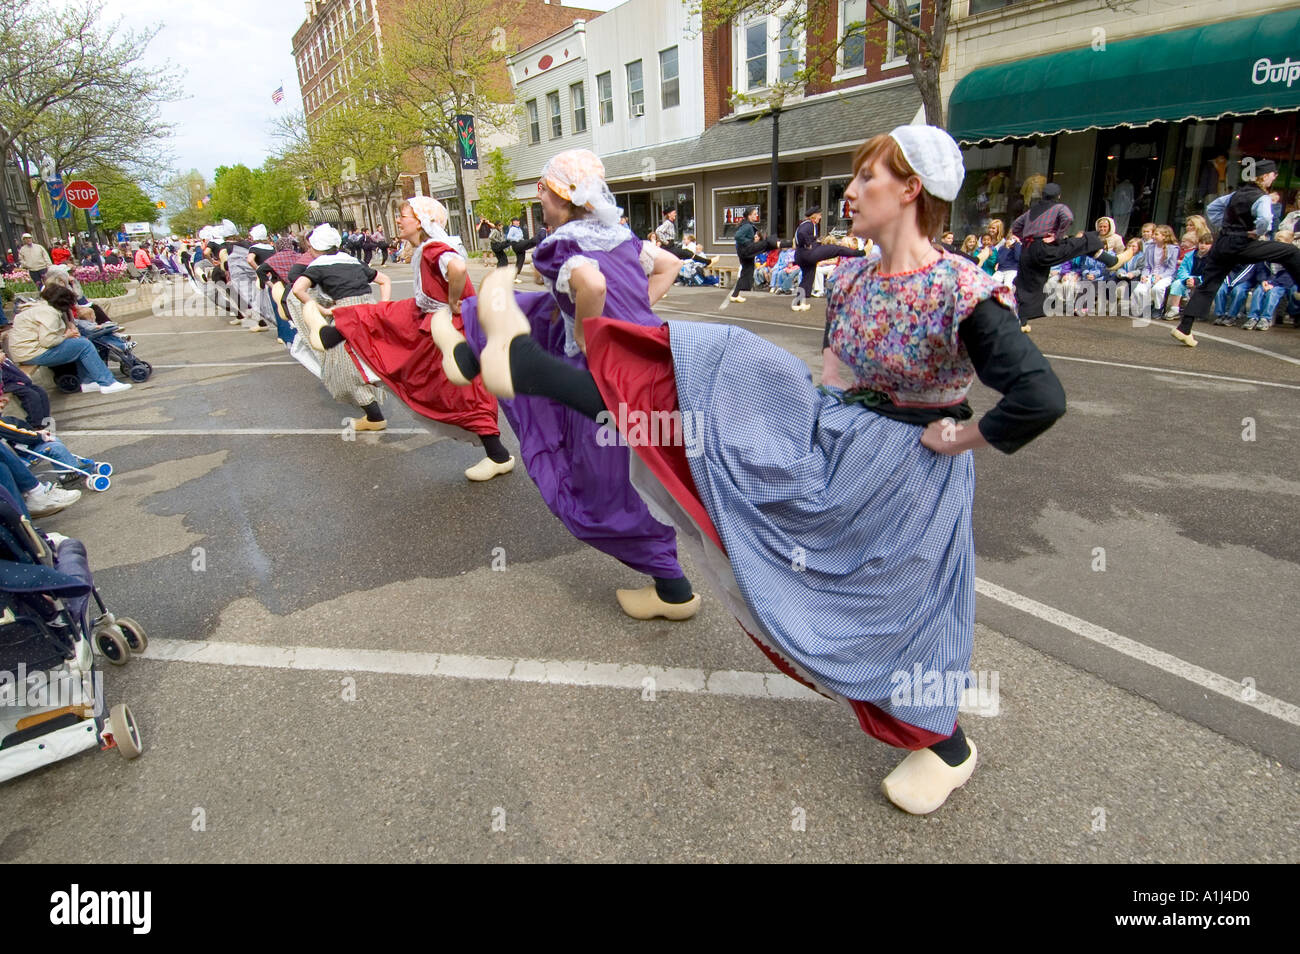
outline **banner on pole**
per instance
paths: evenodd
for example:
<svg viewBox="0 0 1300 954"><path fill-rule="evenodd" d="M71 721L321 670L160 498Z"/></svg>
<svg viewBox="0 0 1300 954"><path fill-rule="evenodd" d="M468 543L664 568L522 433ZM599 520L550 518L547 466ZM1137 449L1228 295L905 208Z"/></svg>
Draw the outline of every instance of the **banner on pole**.
<svg viewBox="0 0 1300 954"><path fill-rule="evenodd" d="M460 154L461 169L479 169L474 121L473 115L459 114L456 117L456 128Z"/></svg>
<svg viewBox="0 0 1300 954"><path fill-rule="evenodd" d="M72 217L71 208L64 192L64 185L60 175L46 180L47 187L50 197L55 220L61 219L66 220Z"/></svg>

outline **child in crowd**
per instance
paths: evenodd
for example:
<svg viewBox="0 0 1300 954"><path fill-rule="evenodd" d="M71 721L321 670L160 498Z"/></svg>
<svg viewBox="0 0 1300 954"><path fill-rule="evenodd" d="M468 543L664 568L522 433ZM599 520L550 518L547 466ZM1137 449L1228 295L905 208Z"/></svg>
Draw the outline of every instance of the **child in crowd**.
<svg viewBox="0 0 1300 954"><path fill-rule="evenodd" d="M1131 303L1133 307L1133 315L1148 316L1159 313L1164 306L1167 292L1175 277L1178 261L1174 232L1170 226L1163 225L1156 228L1151 244L1144 248L1144 263L1140 281L1132 287Z"/></svg>
<svg viewBox="0 0 1300 954"><path fill-rule="evenodd" d="M1296 287L1295 281L1282 265L1274 263L1264 263L1260 265L1261 280L1253 295L1244 329L1267 331L1272 327L1274 314L1284 297L1289 300ZM1291 243L1294 237L1292 232L1280 230L1275 234L1275 241Z"/></svg>
<svg viewBox="0 0 1300 954"><path fill-rule="evenodd" d="M1253 263L1243 263L1231 270L1221 285L1216 295L1214 306L1216 317L1214 325L1233 326L1243 316L1249 295L1254 288L1263 266Z"/></svg>
<svg viewBox="0 0 1300 954"><path fill-rule="evenodd" d="M1208 235L1199 235L1192 229L1184 233L1182 243L1184 247L1189 247L1180 261L1174 282L1170 285L1168 304L1165 313L1165 320L1177 320L1182 299L1200 282L1205 262L1213 243L1212 237Z"/></svg>

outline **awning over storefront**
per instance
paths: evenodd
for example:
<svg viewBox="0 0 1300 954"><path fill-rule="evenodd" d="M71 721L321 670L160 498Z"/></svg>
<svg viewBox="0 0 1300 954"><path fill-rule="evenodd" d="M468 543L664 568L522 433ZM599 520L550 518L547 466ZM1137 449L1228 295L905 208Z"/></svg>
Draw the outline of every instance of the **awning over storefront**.
<svg viewBox="0 0 1300 954"><path fill-rule="evenodd" d="M1252 18L1229 21L1137 38L1105 42L1103 50L1090 46L975 70L956 84L949 102L949 130L956 139L970 143L1004 138L1194 119L1210 120L1227 114L1246 115L1262 111L1300 108L1300 8Z"/></svg>

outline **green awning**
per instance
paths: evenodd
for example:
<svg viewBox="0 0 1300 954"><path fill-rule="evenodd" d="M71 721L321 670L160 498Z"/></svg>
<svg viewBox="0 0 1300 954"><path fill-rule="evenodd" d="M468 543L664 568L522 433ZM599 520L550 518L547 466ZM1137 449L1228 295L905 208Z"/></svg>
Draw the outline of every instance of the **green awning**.
<svg viewBox="0 0 1300 954"><path fill-rule="evenodd" d="M1300 108L1300 9L1105 43L1104 51L1090 46L975 70L958 82L949 100L949 131L957 140L968 142L1122 126L1140 126L1160 121L1209 120L1225 115Z"/></svg>

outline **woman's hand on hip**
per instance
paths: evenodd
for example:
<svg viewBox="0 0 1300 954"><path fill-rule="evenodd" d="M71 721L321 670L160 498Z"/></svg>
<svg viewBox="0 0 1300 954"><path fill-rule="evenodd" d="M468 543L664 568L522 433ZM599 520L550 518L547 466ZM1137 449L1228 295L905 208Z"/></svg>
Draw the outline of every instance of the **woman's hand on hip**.
<svg viewBox="0 0 1300 954"><path fill-rule="evenodd" d="M977 426L960 423L951 418L945 418L928 424L919 440L921 444L936 453L950 455L956 455L987 444Z"/></svg>

